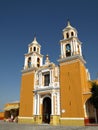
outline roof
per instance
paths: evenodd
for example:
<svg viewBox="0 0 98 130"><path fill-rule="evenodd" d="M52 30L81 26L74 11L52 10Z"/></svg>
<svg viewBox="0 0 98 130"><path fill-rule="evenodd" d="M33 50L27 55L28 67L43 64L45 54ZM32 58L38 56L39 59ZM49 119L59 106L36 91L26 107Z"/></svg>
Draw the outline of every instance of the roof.
<svg viewBox="0 0 98 130"><path fill-rule="evenodd" d="M18 109L20 104L19 102L10 102L12 103L7 103L4 108L5 111L8 111L12 109Z"/></svg>
<svg viewBox="0 0 98 130"><path fill-rule="evenodd" d="M71 29L75 30L77 33L77 30L73 27L71 25L69 20L67 23L67 26L63 29L63 33L65 31L67 31Z"/></svg>
<svg viewBox="0 0 98 130"><path fill-rule="evenodd" d="M33 44L41 47L39 43L38 44L37 40L35 36L34 39L29 45L29 46L33 45Z"/></svg>

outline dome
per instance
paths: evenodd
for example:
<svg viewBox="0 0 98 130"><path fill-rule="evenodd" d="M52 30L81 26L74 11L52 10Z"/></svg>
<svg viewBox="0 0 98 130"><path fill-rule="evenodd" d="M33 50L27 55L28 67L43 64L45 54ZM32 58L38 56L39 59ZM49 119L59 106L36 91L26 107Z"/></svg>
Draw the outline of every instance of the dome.
<svg viewBox="0 0 98 130"><path fill-rule="evenodd" d="M35 36L34 39L29 45L30 46L35 45L36 47L36 45L40 47L41 47L39 43L37 41Z"/></svg>
<svg viewBox="0 0 98 130"><path fill-rule="evenodd" d="M74 30L77 34L77 30L73 27L71 25L69 20L67 23L67 25L63 30L63 32L70 30Z"/></svg>
<svg viewBox="0 0 98 130"><path fill-rule="evenodd" d="M77 30L73 27L71 25L69 21L68 20L67 25L63 30L63 35L64 39L67 39L73 37L77 37Z"/></svg>
<svg viewBox="0 0 98 130"><path fill-rule="evenodd" d="M39 44L36 39L36 37L33 38L35 39L31 42L34 44Z"/></svg>

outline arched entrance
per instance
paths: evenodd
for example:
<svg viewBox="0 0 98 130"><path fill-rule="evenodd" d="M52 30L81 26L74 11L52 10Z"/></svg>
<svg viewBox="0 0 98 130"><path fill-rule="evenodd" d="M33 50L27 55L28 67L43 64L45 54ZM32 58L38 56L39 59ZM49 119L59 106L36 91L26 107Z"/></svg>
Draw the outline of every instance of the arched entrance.
<svg viewBox="0 0 98 130"><path fill-rule="evenodd" d="M96 110L92 104L90 103L90 99L88 99L85 104L86 110L86 112L87 118L85 122L86 124L91 123L95 123L96 121Z"/></svg>
<svg viewBox="0 0 98 130"><path fill-rule="evenodd" d="M43 123L50 123L50 119L51 109L51 99L49 97L45 97L43 100Z"/></svg>

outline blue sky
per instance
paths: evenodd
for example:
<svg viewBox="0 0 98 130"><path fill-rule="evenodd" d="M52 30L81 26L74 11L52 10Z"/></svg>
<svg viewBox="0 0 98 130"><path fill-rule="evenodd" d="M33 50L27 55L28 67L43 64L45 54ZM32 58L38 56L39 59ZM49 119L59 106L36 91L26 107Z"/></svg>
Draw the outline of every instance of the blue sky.
<svg viewBox="0 0 98 130"><path fill-rule="evenodd" d="M21 71L24 63L24 54L27 53L28 45L30 43L33 41L34 35L36 32L37 41L41 44L42 48L41 49L41 53L44 55L48 54L50 56L50 60L58 65L57 61L59 57L60 53L60 49L59 42L62 38L62 29L64 29L67 23L68 18L69 19L72 26L76 28L78 32L78 36L80 40L82 43L82 47L83 55L87 63L86 65L90 72L91 76L92 79L96 79L98 76L98 20L98 0L0 0L0 110L2 109L5 103L19 100L20 96L21 75Z"/></svg>

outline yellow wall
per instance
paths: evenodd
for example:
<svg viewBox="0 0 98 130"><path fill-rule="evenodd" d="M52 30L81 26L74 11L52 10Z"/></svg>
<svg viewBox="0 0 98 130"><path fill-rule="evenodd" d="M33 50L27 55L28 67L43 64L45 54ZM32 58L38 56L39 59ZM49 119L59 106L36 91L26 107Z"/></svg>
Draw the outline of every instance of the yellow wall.
<svg viewBox="0 0 98 130"><path fill-rule="evenodd" d="M0 120L4 119L4 112L0 112Z"/></svg>
<svg viewBox="0 0 98 130"><path fill-rule="evenodd" d="M65 112L63 113L61 113L61 117L84 117L83 103L82 98L82 89L84 84L84 87L87 82L87 80L85 74L86 74L85 72L85 68L82 63L81 61L74 61L74 62L70 64L64 63L60 64L60 86L61 102L61 112L64 108ZM81 73L82 71L82 75Z"/></svg>
<svg viewBox="0 0 98 130"><path fill-rule="evenodd" d="M28 72L22 75L21 87L20 98L20 109L19 116L28 117L32 116L33 112L33 97L34 83L34 72Z"/></svg>
<svg viewBox="0 0 98 130"><path fill-rule="evenodd" d="M80 70L81 76L80 74L81 78L81 86L82 84L81 88L82 86L82 91L83 93L88 92L90 91L88 85L88 80L87 75L88 77L85 66L83 65L85 64L80 64Z"/></svg>

